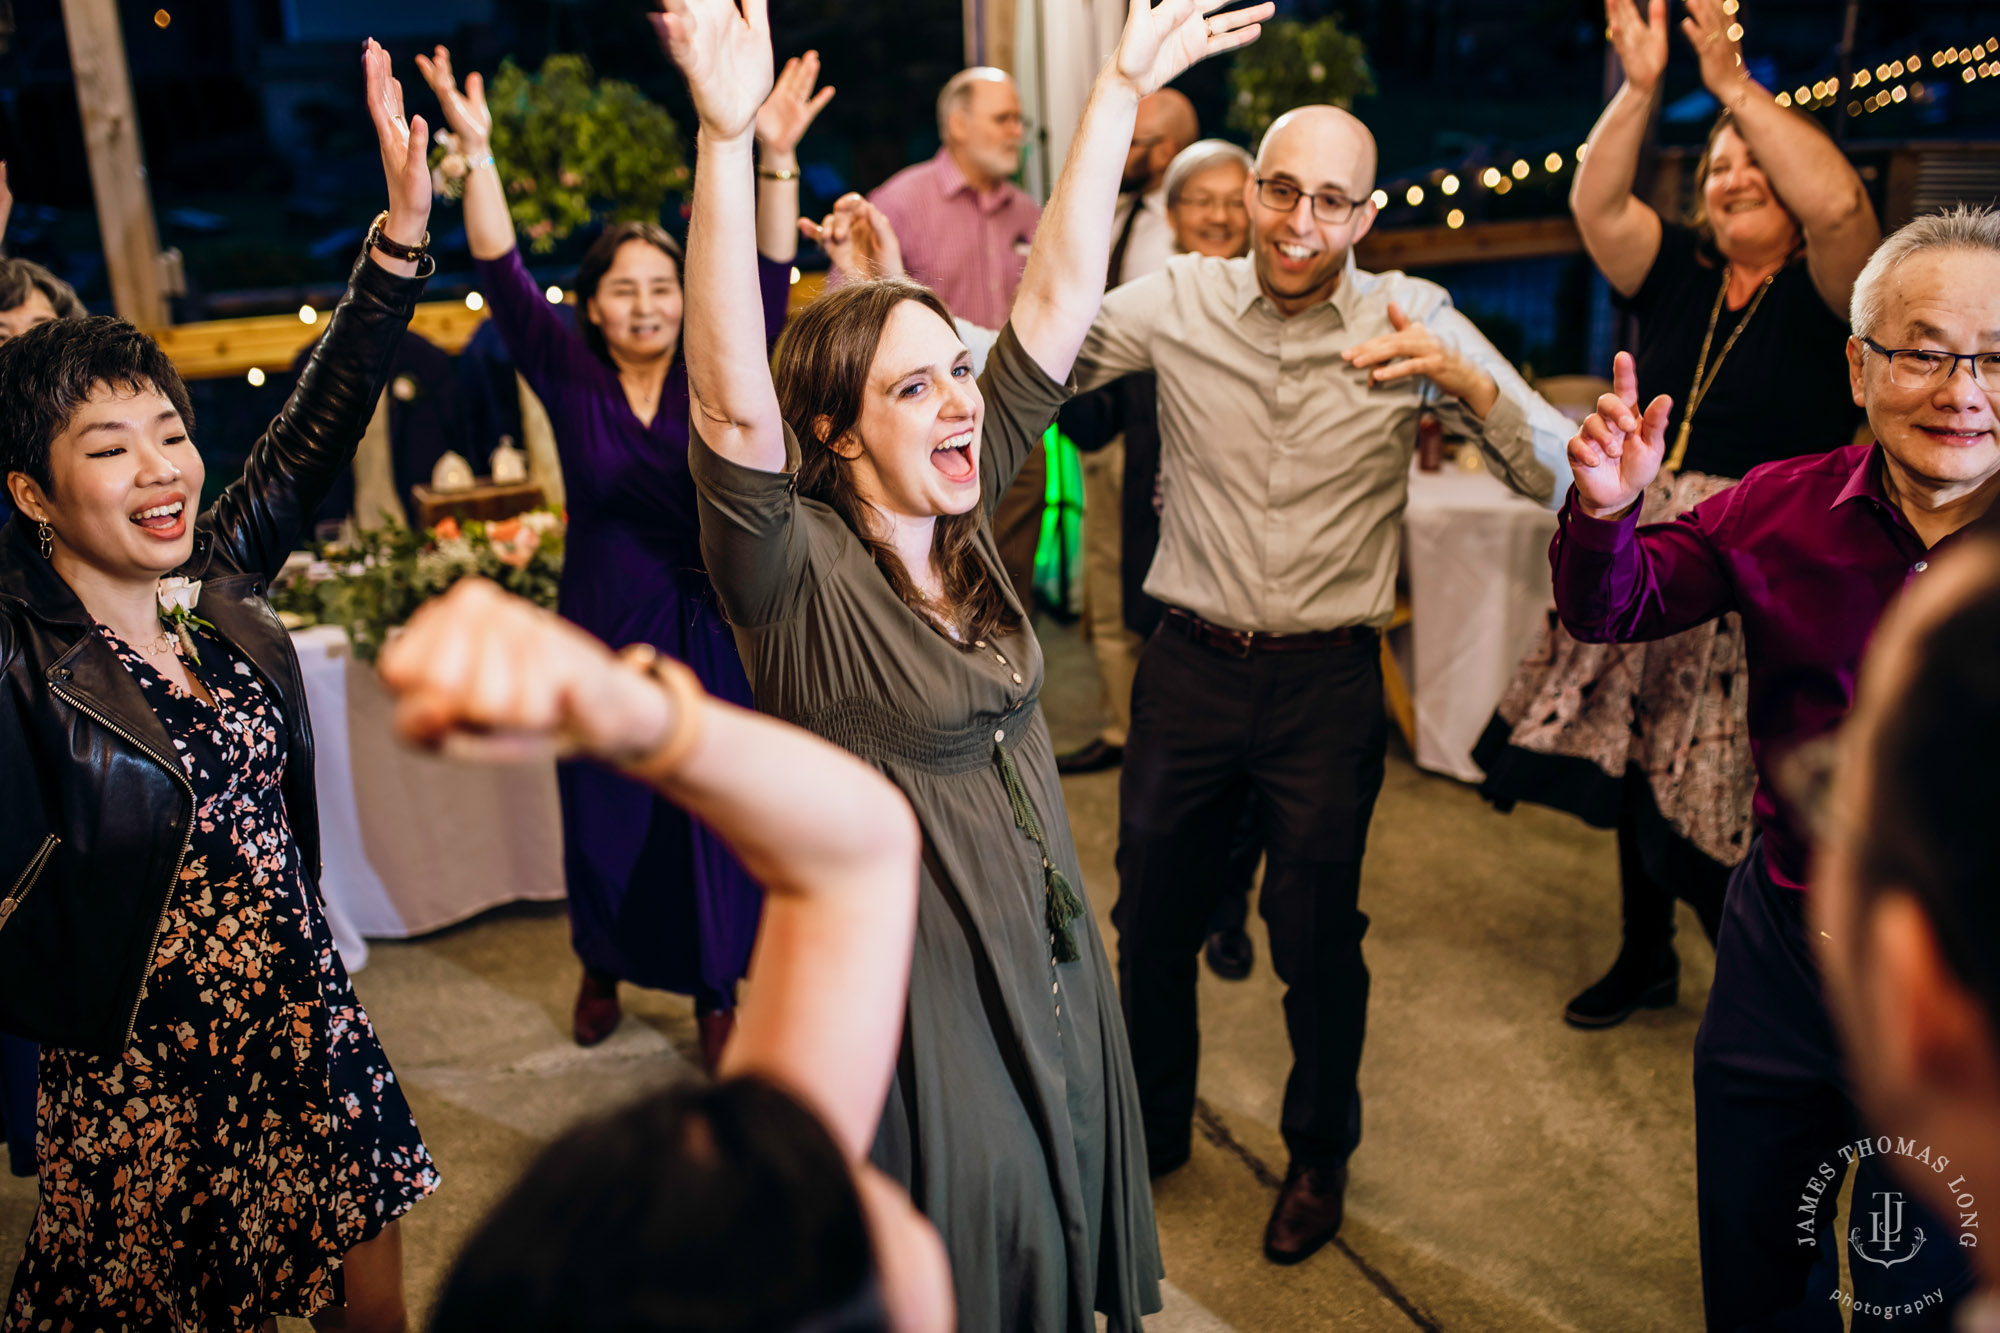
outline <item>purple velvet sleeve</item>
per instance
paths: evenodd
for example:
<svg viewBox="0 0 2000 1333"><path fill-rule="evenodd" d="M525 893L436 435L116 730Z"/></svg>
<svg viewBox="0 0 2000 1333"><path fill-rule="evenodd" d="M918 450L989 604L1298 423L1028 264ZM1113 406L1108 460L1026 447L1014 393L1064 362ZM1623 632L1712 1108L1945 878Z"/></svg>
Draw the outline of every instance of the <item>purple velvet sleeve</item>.
<svg viewBox="0 0 2000 1333"><path fill-rule="evenodd" d="M575 378L578 359L590 360L589 354L571 329L559 318L529 272L518 247L497 259L476 261L480 288L516 367L545 402Z"/></svg>
<svg viewBox="0 0 2000 1333"><path fill-rule="evenodd" d="M1710 527L1721 510L1706 502L1673 522L1640 526L1638 504L1617 520L1600 520L1582 514L1573 491L1558 516L1558 530L1550 549L1556 606L1563 625L1582 642L1629 642L1660 639L1685 630L1733 609L1735 593L1725 571Z"/></svg>
<svg viewBox="0 0 2000 1333"><path fill-rule="evenodd" d="M760 253L758 257L759 289L765 320L767 350L773 347L787 320L790 299L792 264L775 262L766 258Z"/></svg>

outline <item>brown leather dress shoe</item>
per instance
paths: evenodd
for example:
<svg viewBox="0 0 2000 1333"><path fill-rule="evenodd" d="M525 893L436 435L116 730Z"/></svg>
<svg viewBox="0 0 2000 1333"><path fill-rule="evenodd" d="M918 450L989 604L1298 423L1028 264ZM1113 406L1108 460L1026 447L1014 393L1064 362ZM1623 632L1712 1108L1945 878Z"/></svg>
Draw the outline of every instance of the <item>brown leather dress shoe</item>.
<svg viewBox="0 0 2000 1333"><path fill-rule="evenodd" d="M1344 1218L1344 1194L1348 1178L1346 1165L1332 1168L1292 1168L1280 1192L1264 1236L1264 1254L1271 1262L1285 1266L1299 1263L1312 1256L1337 1234Z"/></svg>
<svg viewBox="0 0 2000 1333"><path fill-rule="evenodd" d="M585 968L573 1012L573 1036L578 1045L585 1047L593 1046L605 1040L619 1024L621 1016L617 978Z"/></svg>

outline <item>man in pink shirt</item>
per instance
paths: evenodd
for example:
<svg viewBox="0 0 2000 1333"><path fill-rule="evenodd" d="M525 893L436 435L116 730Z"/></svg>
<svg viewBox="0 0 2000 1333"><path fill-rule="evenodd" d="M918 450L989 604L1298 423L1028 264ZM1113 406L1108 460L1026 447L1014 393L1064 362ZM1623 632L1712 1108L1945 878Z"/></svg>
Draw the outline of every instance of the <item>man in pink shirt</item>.
<svg viewBox="0 0 2000 1333"><path fill-rule="evenodd" d="M895 228L908 274L939 293L956 317L995 330L1006 324L1041 209L1012 179L1018 168L1024 128L1019 95L1011 76L995 67L974 67L959 72L944 86L936 106L942 148L933 158L898 172L868 196ZM1032 455L995 514L995 537L1008 573L1024 609L1031 609L1034 556L1040 535L1046 476L1045 460L1039 450Z"/></svg>

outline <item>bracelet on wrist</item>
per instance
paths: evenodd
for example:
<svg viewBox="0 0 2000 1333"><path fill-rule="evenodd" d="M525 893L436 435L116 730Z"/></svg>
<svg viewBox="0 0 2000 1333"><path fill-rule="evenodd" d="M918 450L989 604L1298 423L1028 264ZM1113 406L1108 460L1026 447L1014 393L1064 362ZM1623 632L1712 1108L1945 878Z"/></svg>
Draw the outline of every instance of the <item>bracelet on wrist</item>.
<svg viewBox="0 0 2000 1333"><path fill-rule="evenodd" d="M619 652L620 661L650 677L670 697L670 732L647 752L621 762L621 767L632 775L654 781L671 777L685 762L700 739L703 729L705 692L694 672L681 661L660 654L650 644L636 643Z"/></svg>
<svg viewBox="0 0 2000 1333"><path fill-rule="evenodd" d="M491 152L486 153L466 155L464 160L467 173L485 167L497 167L495 159Z"/></svg>
<svg viewBox="0 0 2000 1333"><path fill-rule="evenodd" d="M415 263L418 269L417 277L428 277L435 269L435 264L428 252L430 237L427 230L415 246L404 245L387 236L384 230L390 215L386 209L374 219L369 229L364 247L401 261Z"/></svg>
<svg viewBox="0 0 2000 1333"><path fill-rule="evenodd" d="M783 169L774 169L760 166L757 171L757 176L762 179L782 182L797 181L800 177L800 172L797 168Z"/></svg>

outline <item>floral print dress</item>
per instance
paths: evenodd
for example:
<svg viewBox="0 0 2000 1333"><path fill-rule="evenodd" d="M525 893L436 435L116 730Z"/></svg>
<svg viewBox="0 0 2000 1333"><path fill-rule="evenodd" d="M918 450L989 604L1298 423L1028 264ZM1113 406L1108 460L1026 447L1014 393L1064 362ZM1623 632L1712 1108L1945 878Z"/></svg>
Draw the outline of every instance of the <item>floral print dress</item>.
<svg viewBox="0 0 2000 1333"><path fill-rule="evenodd" d="M436 1188L439 1178L395 1078L345 972L300 861L280 787L288 750L278 700L246 662L213 636L197 636L202 663L188 662L214 705L177 688L120 640L99 628L161 717L197 798L195 828L128 1048L116 1058L45 1048L40 1064L40 1205L9 1301L6 1330L254 1330L273 1315L307 1316L343 1299L340 1260Z"/></svg>

